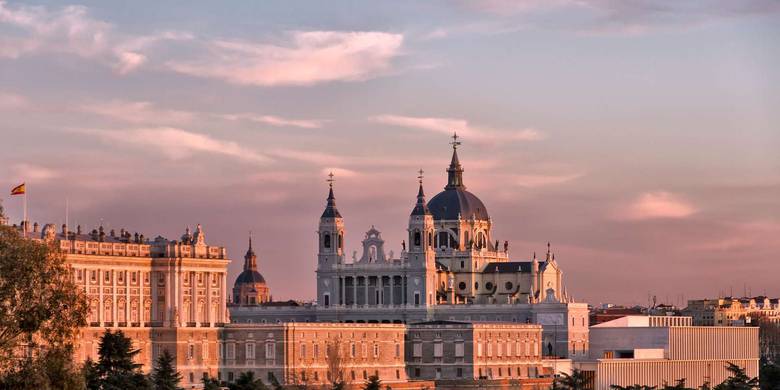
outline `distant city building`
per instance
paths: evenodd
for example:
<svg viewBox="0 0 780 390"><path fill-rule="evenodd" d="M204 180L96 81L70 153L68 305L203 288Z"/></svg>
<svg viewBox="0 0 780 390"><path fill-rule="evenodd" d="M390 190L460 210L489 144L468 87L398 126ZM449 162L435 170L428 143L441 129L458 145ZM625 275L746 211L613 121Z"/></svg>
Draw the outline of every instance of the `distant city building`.
<svg viewBox="0 0 780 390"><path fill-rule="evenodd" d="M607 322L627 316L632 315L647 315L647 309L639 306L631 307L615 306L609 305L606 307L593 309L589 315L589 324L592 326Z"/></svg>
<svg viewBox="0 0 780 390"><path fill-rule="evenodd" d="M588 342L587 304L574 302L563 285L563 274L549 245L544 260L534 258L524 261L510 261L509 243L494 239L492 231L493 221L482 201L466 189L463 178L464 169L459 160L456 140L453 144L451 163L447 169L448 180L444 190L427 202L420 177L416 203L412 208L401 253L386 252L380 231L372 226L363 237L361 253L353 252L351 260L347 259L345 248L345 221L336 205L334 190L331 181L325 209L321 215L317 235L318 244L317 289L316 304L291 306L261 304L247 305L239 298L240 304L230 305L231 317L235 323L318 322L393 323L411 323L433 321L460 321L534 323L543 325L543 352L558 356L585 356Z"/></svg>
<svg viewBox="0 0 780 390"><path fill-rule="evenodd" d="M589 387L598 390L607 390L612 385L628 386L636 384L661 387L666 383L674 384L677 379L685 379L687 387L697 388L708 382L711 387L727 379L730 374L726 369L727 363L733 363L745 368L748 376L758 377L759 355L758 328L689 326L693 319L689 317L657 316L626 316L618 319L591 327L589 358L576 361L575 367L580 368L591 383Z"/></svg>
<svg viewBox="0 0 780 390"><path fill-rule="evenodd" d="M760 318L767 321L780 323L780 301L777 297L773 299L763 296L756 297L728 297L713 299L689 300L688 305L682 312L692 317L695 325L707 326L737 326L756 325L756 320Z"/></svg>

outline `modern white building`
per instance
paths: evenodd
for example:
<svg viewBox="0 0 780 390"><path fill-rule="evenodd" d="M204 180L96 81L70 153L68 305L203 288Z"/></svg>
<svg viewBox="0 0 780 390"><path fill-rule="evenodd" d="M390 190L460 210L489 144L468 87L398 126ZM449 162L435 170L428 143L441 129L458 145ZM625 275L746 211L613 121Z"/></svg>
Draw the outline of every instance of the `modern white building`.
<svg viewBox="0 0 780 390"><path fill-rule="evenodd" d="M728 363L736 364L746 369L748 376L758 377L759 359L758 327L729 327L691 326L691 317L626 316L622 318L590 327L590 345L589 358L575 362L575 367L583 370L592 383L594 390L609 389L611 385L627 386L636 384L661 387L665 383L673 384L680 379L685 379L687 387L697 388L708 382L712 386L720 383L731 375L726 369Z"/></svg>

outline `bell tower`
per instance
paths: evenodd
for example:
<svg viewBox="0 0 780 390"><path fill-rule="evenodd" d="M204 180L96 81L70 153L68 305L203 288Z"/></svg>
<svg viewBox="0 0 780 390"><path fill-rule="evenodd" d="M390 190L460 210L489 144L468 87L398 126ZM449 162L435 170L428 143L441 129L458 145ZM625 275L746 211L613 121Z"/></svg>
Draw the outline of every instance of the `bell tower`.
<svg viewBox="0 0 780 390"><path fill-rule="evenodd" d="M408 231L409 253L421 254L434 253L433 239L435 230L433 216L428 208L422 184L423 172L421 169L418 176L419 186L417 197L417 202L410 215L409 222Z"/></svg>
<svg viewBox="0 0 780 390"><path fill-rule="evenodd" d="M411 277L411 282L407 291L407 302L416 306L430 306L436 303L436 255L433 243L435 231L433 216L427 206L422 183L423 171L419 170L419 186L416 203L409 217L408 232L408 251L404 254L409 266L409 273Z"/></svg>
<svg viewBox="0 0 780 390"><path fill-rule="evenodd" d="M344 259L344 226L343 219L336 206L333 188L333 173L330 173L327 180L329 184L329 193L326 207L319 221L318 236L318 265L320 268L329 267L334 264L342 264Z"/></svg>

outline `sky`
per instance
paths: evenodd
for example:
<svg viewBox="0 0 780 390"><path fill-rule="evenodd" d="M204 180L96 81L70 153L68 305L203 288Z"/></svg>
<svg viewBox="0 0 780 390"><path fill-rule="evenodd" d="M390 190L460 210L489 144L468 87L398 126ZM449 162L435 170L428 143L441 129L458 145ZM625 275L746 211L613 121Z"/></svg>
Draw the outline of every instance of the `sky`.
<svg viewBox="0 0 780 390"><path fill-rule="evenodd" d="M22 198L8 196L12 186L27 182L30 220L63 224L67 202L70 225L128 230L177 240L187 226L202 224L208 244L227 246L231 281L240 273L250 230L260 269L275 299L314 299L317 226L327 195L327 173L334 172L336 201L345 221L347 254L359 249L363 234L373 225L382 232L386 249L398 254L417 191L417 171L422 168L428 199L444 188L453 130L463 138L459 151L466 187L484 202L493 220L495 239L509 241L512 260L528 260L551 243L571 296L586 303L646 304L654 294L660 302L680 304L689 299L744 293L780 296L780 10L778 1L550 0L457 0L449 1L303 1L35 2L0 1L0 185L6 214L16 223L22 219Z"/></svg>

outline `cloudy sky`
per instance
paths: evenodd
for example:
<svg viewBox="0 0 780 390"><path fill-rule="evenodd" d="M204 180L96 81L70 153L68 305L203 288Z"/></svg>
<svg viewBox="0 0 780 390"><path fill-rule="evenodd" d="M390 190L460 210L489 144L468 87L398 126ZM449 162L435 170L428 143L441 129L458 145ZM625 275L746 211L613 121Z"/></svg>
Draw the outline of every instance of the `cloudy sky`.
<svg viewBox="0 0 780 390"><path fill-rule="evenodd" d="M63 223L68 200L72 225L115 227L177 239L187 225L203 224L209 243L229 248L231 279L241 270L248 232L252 231L261 269L276 299L310 299L314 295L315 233L327 192L326 173L334 171L337 201L347 227L347 252L358 249L363 234L372 224L382 231L388 248L398 253L416 193L416 170L423 168L429 198L443 188L450 151L447 137L456 129L461 136L466 186L484 201L494 221L496 239L509 240L512 258L523 261L552 243L572 296L590 302L647 303L649 294L669 303L726 292L780 295L780 8L780 2L768 0L727 1L495 0L454 1L322 2L287 1L122 3L116 1L0 3L0 184L7 189L2 198L7 213L17 223L21 218L21 200L6 191L23 180L28 184L31 220Z"/></svg>

